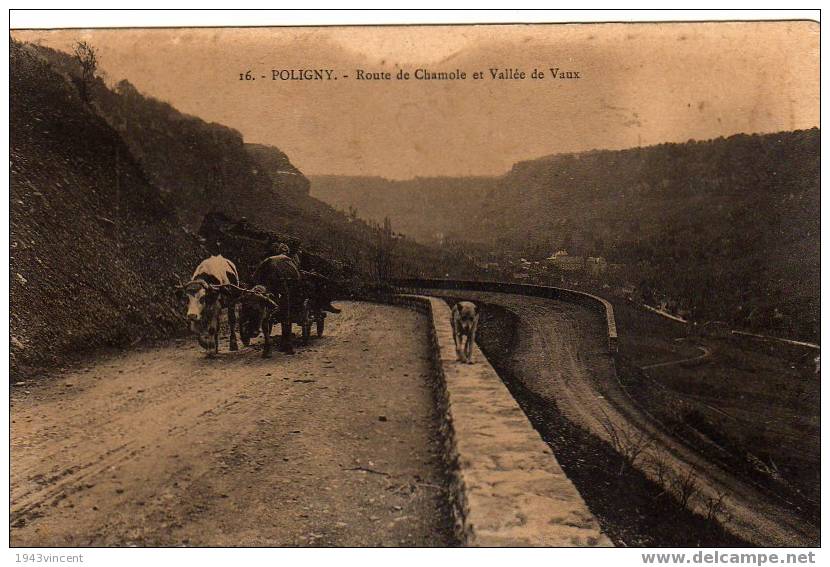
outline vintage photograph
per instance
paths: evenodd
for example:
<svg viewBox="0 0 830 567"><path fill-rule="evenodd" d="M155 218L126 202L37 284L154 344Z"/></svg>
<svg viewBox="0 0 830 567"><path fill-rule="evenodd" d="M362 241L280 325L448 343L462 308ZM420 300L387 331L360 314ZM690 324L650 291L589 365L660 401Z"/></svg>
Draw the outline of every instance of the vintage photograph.
<svg viewBox="0 0 830 567"><path fill-rule="evenodd" d="M10 332L10 545L15 548L168 547L459 547L815 548L820 546L820 23L807 20L427 25L21 28L10 30Z"/></svg>

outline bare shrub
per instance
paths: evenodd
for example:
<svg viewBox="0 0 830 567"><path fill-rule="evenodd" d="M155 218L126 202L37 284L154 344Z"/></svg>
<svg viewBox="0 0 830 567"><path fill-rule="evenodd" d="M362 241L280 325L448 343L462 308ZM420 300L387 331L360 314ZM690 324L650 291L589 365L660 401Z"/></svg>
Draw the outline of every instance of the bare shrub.
<svg viewBox="0 0 830 567"><path fill-rule="evenodd" d="M654 440L647 435L644 431L615 425L608 415L603 411L603 418L600 423L609 436L613 449L619 454L622 459L621 465L617 476L622 476L628 467L633 467L637 460L653 445Z"/></svg>
<svg viewBox="0 0 830 567"><path fill-rule="evenodd" d="M707 521L714 522L722 526L729 522L731 518L726 511L725 503L726 493L717 489L714 495L706 498L703 503Z"/></svg>
<svg viewBox="0 0 830 567"><path fill-rule="evenodd" d="M656 483L660 486L661 492L654 498L656 499L670 491L675 497L679 506L693 512L693 502L698 499L702 506L702 513L708 522L724 526L732 520L726 509L726 491L716 490L714 495L704 497L698 484L696 471L694 467L690 468L683 474L679 476L674 475L664 455L657 451L648 452L647 463Z"/></svg>
<svg viewBox="0 0 830 567"><path fill-rule="evenodd" d="M691 467L682 475L674 477L671 484L673 492L679 504L683 508L689 508L691 511L690 505L700 492L700 488L697 481L697 473L695 468Z"/></svg>
<svg viewBox="0 0 830 567"><path fill-rule="evenodd" d="M650 469L654 475L656 482L661 487L661 492L656 496L659 497L666 493L671 485L671 468L663 454L658 451L649 452L647 461Z"/></svg>

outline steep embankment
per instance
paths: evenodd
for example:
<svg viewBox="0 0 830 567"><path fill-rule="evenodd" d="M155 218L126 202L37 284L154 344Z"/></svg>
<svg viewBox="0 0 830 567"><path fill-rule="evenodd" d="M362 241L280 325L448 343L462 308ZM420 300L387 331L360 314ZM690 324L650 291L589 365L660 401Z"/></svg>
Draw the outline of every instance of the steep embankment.
<svg viewBox="0 0 830 567"><path fill-rule="evenodd" d="M181 266L192 266L203 253L197 240L178 226L178 221L155 187L150 184L118 134L82 101L73 85L28 48L12 42L10 57L10 159L11 177L10 294L11 358L12 374L60 361L67 354L98 346L128 344L139 338L166 336L176 328L179 317L171 291L175 273L181 273Z"/></svg>
<svg viewBox="0 0 830 567"><path fill-rule="evenodd" d="M469 212L476 212L487 193L494 189L498 178L492 177L419 177L407 180L390 180L380 177L322 175L311 177L311 194L342 211L353 210L361 218L380 223L386 216L390 218L399 231L423 242L432 242L446 238L465 240L469 239L466 217Z"/></svg>

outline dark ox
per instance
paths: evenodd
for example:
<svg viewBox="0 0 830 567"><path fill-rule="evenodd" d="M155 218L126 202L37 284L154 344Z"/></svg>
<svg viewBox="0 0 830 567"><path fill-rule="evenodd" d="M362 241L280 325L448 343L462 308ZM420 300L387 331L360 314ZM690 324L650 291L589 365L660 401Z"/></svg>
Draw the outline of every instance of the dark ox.
<svg viewBox="0 0 830 567"><path fill-rule="evenodd" d="M264 338L263 357L271 357L271 317L275 314L281 325L281 339L279 349L287 354L293 354L291 312L292 308L297 309L300 303L300 272L294 260L288 256L282 254L265 258L255 270L252 278L254 286L251 290L257 293L243 295L240 319L240 335L245 346L262 331ZM278 306L275 310L267 297L276 302ZM294 301L298 305L291 305Z"/></svg>
<svg viewBox="0 0 830 567"><path fill-rule="evenodd" d="M336 314L342 311L331 304L335 293L334 285L330 279L319 273L312 271L300 270L301 276L301 287L303 299L308 298L310 307L313 311L327 311Z"/></svg>
<svg viewBox="0 0 830 567"><path fill-rule="evenodd" d="M194 271L191 281L184 286L187 299L187 316L191 331L197 335L199 343L211 356L218 353L220 319L221 309L227 309L230 332L230 351L239 350L235 333L236 321L236 313L235 309L238 298L238 290L229 286L239 287L239 279L236 267L231 261L220 255L216 255L204 260Z"/></svg>

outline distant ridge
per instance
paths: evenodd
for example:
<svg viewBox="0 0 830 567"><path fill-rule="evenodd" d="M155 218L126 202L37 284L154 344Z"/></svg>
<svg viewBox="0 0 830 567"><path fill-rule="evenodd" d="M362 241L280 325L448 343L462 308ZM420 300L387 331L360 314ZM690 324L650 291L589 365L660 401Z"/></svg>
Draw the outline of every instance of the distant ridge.
<svg viewBox="0 0 830 567"><path fill-rule="evenodd" d="M433 178L393 181L372 177L311 176L311 193L341 210L353 207L358 216L375 219L387 216L406 233L425 241L435 241L439 236L475 242L509 258L524 257L541 260L562 247L577 255L600 255L621 268L618 282L678 303L699 319L726 319L744 328L772 329L812 341L819 337L820 221L820 131L816 129L766 134L738 134L724 138L623 149L556 154L518 162L501 177Z"/></svg>
<svg viewBox="0 0 830 567"><path fill-rule="evenodd" d="M399 231L422 242L432 243L445 238L463 238L461 222L464 213L458 208L470 204L477 210L478 205L496 185L497 178L485 176L477 177L417 177L407 180L392 180L375 176L353 176L315 175L310 177L312 195L343 211L354 209L359 217L381 223L384 217L390 217Z"/></svg>

